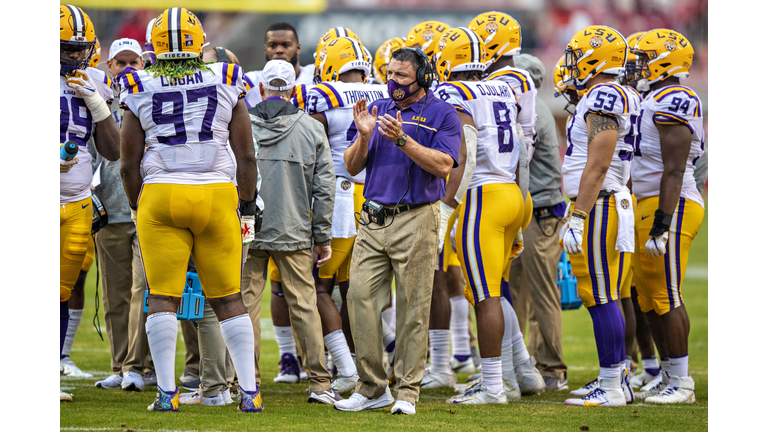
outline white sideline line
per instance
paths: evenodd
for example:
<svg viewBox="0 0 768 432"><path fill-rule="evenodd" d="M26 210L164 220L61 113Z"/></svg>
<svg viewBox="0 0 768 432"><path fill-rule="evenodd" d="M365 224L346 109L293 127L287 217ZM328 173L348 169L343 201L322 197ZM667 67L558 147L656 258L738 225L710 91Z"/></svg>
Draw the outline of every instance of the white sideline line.
<svg viewBox="0 0 768 432"><path fill-rule="evenodd" d="M90 427L61 427L60 430L63 431L108 431L117 430L121 431L125 428L109 427L94 428ZM130 428L136 431L144 431L167 432L198 432L196 431L170 430L168 429L138 429ZM219 432L217 431L207 431L210 432Z"/></svg>

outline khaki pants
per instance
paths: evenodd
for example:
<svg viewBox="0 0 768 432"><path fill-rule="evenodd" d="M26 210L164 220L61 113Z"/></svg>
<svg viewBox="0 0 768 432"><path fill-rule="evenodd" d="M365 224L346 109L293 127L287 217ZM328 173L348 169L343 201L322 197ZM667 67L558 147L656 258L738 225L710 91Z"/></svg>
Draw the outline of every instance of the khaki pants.
<svg viewBox="0 0 768 432"><path fill-rule="evenodd" d="M324 391L329 389L331 376L326 368L326 363L320 316L317 310L317 300L312 273L312 254L309 250L287 251L252 250L249 253L249 258L251 279L248 285L250 293L243 292L243 298L249 313L260 310L262 295L266 284L269 257L272 257L278 269L282 282L283 292L289 308L291 324L297 341L297 349L304 354L302 358L302 367L308 376L310 392ZM259 338L255 338L255 348L257 352L260 348L260 326L258 327ZM251 315L251 319L258 323L258 316Z"/></svg>
<svg viewBox="0 0 768 432"><path fill-rule="evenodd" d="M524 233L524 249L519 259L513 260L510 269L510 291L514 307L523 333L528 322L529 330L527 347L531 355L535 357L541 374L560 379L564 378L567 368L563 360L562 349L562 313L560 303L560 293L556 285L557 265L562 252L558 242L560 229L562 225L560 219L552 217L538 221L533 219Z"/></svg>
<svg viewBox="0 0 768 432"><path fill-rule="evenodd" d="M254 254L256 250L249 250L247 260L243 268L240 287L243 301L251 319L254 331L254 354L256 381L257 385L261 385L259 361L260 356L261 334L260 315L262 299L265 286L265 282L262 268L259 272L259 267L256 263L257 259Z"/></svg>
<svg viewBox="0 0 768 432"><path fill-rule="evenodd" d="M350 273L350 286L347 297L350 322L356 349L356 367L360 378L355 391L368 398L378 398L385 392L388 380L383 364L381 312L389 306L390 289L382 282L394 270L396 285L396 341L394 373L396 379L395 388L395 399L414 403L418 402L420 386L425 370L428 347L428 330L434 272L436 261L440 218L439 203L426 206L396 215L390 227L373 231L360 224L352 255ZM386 217L385 226L392 221L392 217ZM374 224L370 228L380 228Z"/></svg>
<svg viewBox="0 0 768 432"><path fill-rule="evenodd" d="M139 249L135 225L131 222L110 224L100 230L95 236L101 279L105 323L111 351L111 368L114 373L134 372L141 374L153 369L145 329L146 315L143 311L143 297L146 284Z"/></svg>
<svg viewBox="0 0 768 432"><path fill-rule="evenodd" d="M197 323L197 328L200 352L200 359L199 363L201 384L199 390L204 397L214 397L229 387L234 381L235 371L220 329L219 321L209 303L206 300L203 317Z"/></svg>

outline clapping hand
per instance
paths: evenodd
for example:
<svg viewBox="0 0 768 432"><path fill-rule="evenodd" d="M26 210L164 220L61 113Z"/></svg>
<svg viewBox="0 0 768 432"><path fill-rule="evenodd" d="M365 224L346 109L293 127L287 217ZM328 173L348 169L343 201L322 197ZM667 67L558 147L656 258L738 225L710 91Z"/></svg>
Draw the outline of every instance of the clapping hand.
<svg viewBox="0 0 768 432"><path fill-rule="evenodd" d="M371 113L368 112L366 99L364 98L357 101L353 107L354 123L361 135L369 135L371 134L376 123L377 111L377 107L374 106Z"/></svg>

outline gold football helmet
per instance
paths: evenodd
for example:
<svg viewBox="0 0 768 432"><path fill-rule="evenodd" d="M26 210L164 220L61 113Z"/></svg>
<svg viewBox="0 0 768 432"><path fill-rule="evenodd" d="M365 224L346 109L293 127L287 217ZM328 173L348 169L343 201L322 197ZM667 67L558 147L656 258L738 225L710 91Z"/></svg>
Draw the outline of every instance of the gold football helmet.
<svg viewBox="0 0 768 432"><path fill-rule="evenodd" d="M316 84L322 82L333 82L338 80L340 75L348 71L355 70L359 70L362 74L367 76L370 72L370 62L363 49L361 44L356 40L350 37L339 37L328 41L317 51L317 55L315 61L315 74L314 79Z"/></svg>
<svg viewBox="0 0 768 432"><path fill-rule="evenodd" d="M317 54L320 49L329 41L336 38L343 37L349 37L355 40L362 46L362 42L358 36L352 31L348 28L344 27L333 27L323 34L320 38L317 45L313 58L317 59Z"/></svg>
<svg viewBox="0 0 768 432"><path fill-rule="evenodd" d="M636 66L639 77L637 90L644 92L650 90L650 85L656 82L661 81L671 76L683 79L688 77L694 53L691 43L681 34L673 30L665 29L656 29L644 33L638 40L632 51L638 57Z"/></svg>
<svg viewBox="0 0 768 432"><path fill-rule="evenodd" d="M377 82L382 83L386 82L386 78L387 66L393 52L401 48L405 47L405 39L401 37L397 37L386 40L376 51L374 58L374 71Z"/></svg>
<svg viewBox="0 0 768 432"><path fill-rule="evenodd" d="M95 39L95 44L94 51L89 62L89 67L91 67L96 68L100 61L100 53L101 47L98 38Z"/></svg>
<svg viewBox="0 0 768 432"><path fill-rule="evenodd" d="M556 90L555 93L555 97L564 96L568 102L568 104L576 105L582 96L586 93L587 89L577 90L573 84L573 80L570 79L568 71L564 66L565 56L562 56L554 67L553 76L554 85Z"/></svg>
<svg viewBox="0 0 768 432"><path fill-rule="evenodd" d="M463 27L449 29L444 33L437 43L437 50L434 54L433 61L436 67L436 71L437 77L440 82L447 82L452 72L472 71L474 70L484 72L488 64L486 61L487 56L485 44L481 38L471 30Z"/></svg>
<svg viewBox="0 0 768 432"><path fill-rule="evenodd" d="M564 66L569 72L569 78L574 80L576 89L582 89L589 79L601 73L616 75L622 74L626 61L628 48L624 37L616 30L606 26L597 25L584 28L574 35L565 50L565 59Z"/></svg>
<svg viewBox="0 0 768 432"><path fill-rule="evenodd" d="M87 14L79 7L71 5L60 5L60 73L63 75L71 75L77 70L84 69L89 66L90 57L92 56L96 42L96 37L93 24Z"/></svg>
<svg viewBox="0 0 768 432"><path fill-rule="evenodd" d="M491 62L495 62L500 56L515 55L520 54L521 48L521 37L520 26L514 18L504 13L494 11L485 13L479 15L472 20L467 27L475 32L485 42L487 52L490 57Z"/></svg>
<svg viewBox="0 0 768 432"><path fill-rule="evenodd" d="M436 50L437 42L443 34L451 28L449 25L436 21L425 21L414 26L406 35L406 46L420 49L430 57L431 57Z"/></svg>
<svg viewBox="0 0 768 432"><path fill-rule="evenodd" d="M151 34L151 40L157 60L189 59L201 57L205 36L200 20L190 11L185 8L175 7L166 10L159 15L155 21Z"/></svg>

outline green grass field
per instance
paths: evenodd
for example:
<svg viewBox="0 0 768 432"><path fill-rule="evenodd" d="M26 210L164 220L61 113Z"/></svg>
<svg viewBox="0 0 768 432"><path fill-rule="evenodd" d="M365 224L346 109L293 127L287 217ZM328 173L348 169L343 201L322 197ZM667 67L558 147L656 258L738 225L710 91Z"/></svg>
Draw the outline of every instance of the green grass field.
<svg viewBox="0 0 768 432"><path fill-rule="evenodd" d="M691 405L657 406L641 404L618 408L564 407L567 391L545 393L535 397L524 397L522 402L490 406L451 406L443 401L454 393L447 389L422 391L416 416L392 416L388 408L357 413L340 412L327 405L308 404L304 384L273 384L272 379L277 373L278 351L271 335L269 301L262 308L263 335L261 362L264 411L257 415L238 413L234 404L223 407L182 406L179 413L155 413L145 410L155 397L155 387L148 387L144 393L97 389L93 382L109 375L109 342L100 340L91 323L94 312L95 268L89 273L86 288L86 309L72 351L72 358L81 369L91 372L97 378L85 380L61 379L61 388L74 395L74 403L60 404L60 430L194 431L291 430L438 430L455 427L460 430L605 431L631 430L635 431L706 430L708 425L708 268L708 213L693 245L684 290L685 300L691 323L690 344L690 371L696 383L696 403ZM563 346L570 388L575 389L595 378L598 372L596 350L589 313L583 309L563 312ZM179 331L176 367L177 379L184 369L184 345ZM460 382L465 381L467 375L459 375Z"/></svg>

